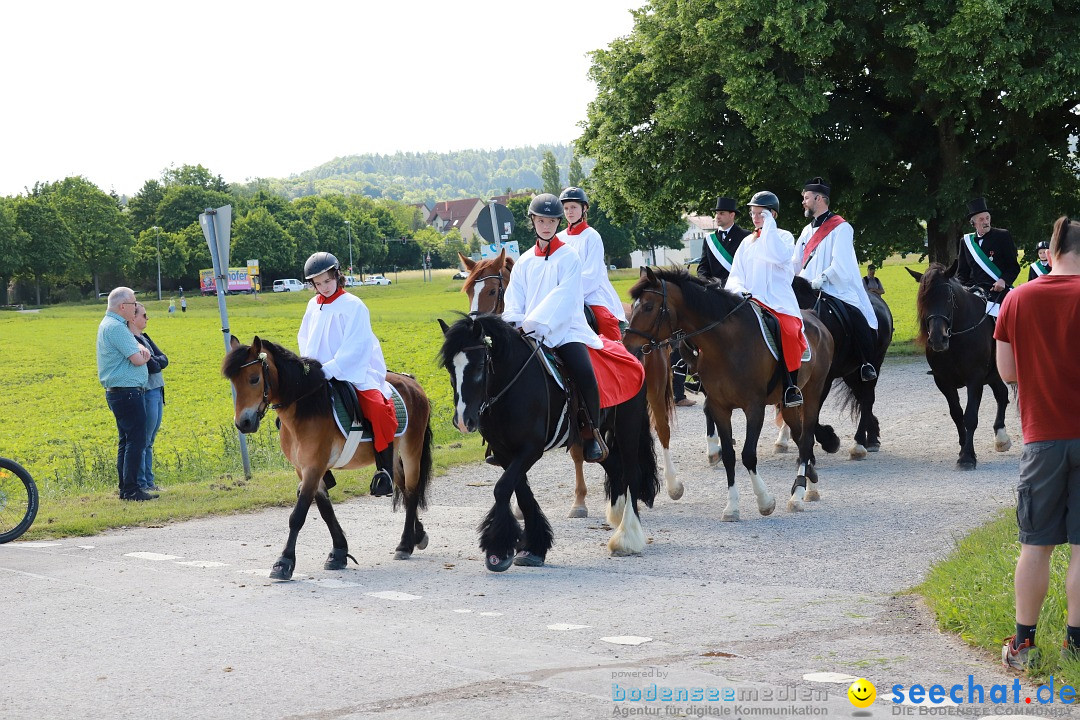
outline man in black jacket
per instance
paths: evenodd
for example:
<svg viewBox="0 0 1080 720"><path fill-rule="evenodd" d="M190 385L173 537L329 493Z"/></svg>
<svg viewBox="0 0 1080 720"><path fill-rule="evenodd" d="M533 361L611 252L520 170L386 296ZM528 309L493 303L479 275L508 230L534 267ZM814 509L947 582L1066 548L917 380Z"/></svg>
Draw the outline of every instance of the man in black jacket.
<svg viewBox="0 0 1080 720"><path fill-rule="evenodd" d="M991 216L984 197L968 202L967 220L971 222L975 232L964 235L960 241L956 277L964 286L981 288L988 296L988 313L996 317L1001 300L1020 272L1016 247L1009 230L991 227Z"/></svg>
<svg viewBox="0 0 1080 720"><path fill-rule="evenodd" d="M718 228L707 236L703 244L701 260L696 271L700 277L719 281L721 285L725 285L731 269L731 261L742 240L749 235L749 231L743 229L735 224L735 217L740 212L735 199L724 197L719 197L716 204L715 217Z"/></svg>

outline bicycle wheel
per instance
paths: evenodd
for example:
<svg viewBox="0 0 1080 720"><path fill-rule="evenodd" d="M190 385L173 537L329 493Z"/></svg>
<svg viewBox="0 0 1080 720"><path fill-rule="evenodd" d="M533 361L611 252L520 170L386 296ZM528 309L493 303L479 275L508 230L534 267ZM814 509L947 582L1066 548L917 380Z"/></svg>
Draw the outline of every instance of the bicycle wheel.
<svg viewBox="0 0 1080 720"><path fill-rule="evenodd" d="M0 543L5 543L16 539L28 530L35 519L38 509L38 491L35 483L28 471L15 461L0 457Z"/></svg>

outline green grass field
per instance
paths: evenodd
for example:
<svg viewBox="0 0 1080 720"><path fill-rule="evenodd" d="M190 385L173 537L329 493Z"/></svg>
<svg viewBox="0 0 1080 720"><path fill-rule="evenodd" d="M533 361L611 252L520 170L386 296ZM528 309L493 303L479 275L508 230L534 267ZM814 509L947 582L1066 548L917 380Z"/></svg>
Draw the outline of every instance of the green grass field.
<svg viewBox="0 0 1080 720"><path fill-rule="evenodd" d="M148 332L171 359L166 372L166 404L162 427L156 442L155 473L167 491L161 500L136 507L116 500L116 428L97 379L94 350L97 327L104 312L104 302L51 306L34 313L0 312L0 335L5 341L0 362L0 392L6 412L0 413L0 454L19 460L37 478L42 494L41 512L28 537L92 533L109 527L157 522L292 502L295 475L278 448L273 423L268 422L248 441L255 477L243 479L229 385L219 374L224 345L216 298L189 296L189 312L167 315L169 294L161 301L147 299ZM452 426L452 392L447 374L435 363L442 336L436 320L467 309L460 281L453 281L448 270L436 272L434 282L424 283L418 272L400 274L394 285L353 289L367 303L389 367L415 375L433 400L437 468L481 458L478 435L462 436ZM231 332L247 344L256 334L296 350L296 333L309 292L229 296L228 309ZM914 283L899 265L888 265L879 272L896 318L896 348L903 352L914 333ZM341 487L346 494L366 492L370 471L342 472ZM637 269L612 272L613 284L624 298L638 275Z"/></svg>

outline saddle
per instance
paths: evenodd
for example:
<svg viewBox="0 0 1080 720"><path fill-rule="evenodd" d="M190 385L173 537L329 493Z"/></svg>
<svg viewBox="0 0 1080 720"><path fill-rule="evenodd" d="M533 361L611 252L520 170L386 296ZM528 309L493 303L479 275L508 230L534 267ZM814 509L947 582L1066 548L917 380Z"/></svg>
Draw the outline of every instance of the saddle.
<svg viewBox="0 0 1080 720"><path fill-rule="evenodd" d="M534 352L538 352L542 366L548 374L565 393L566 401L561 411L552 436L544 447L545 451L563 444L579 444L581 440L581 430L584 424L585 406L577 389L564 367L563 361L553 349L530 335L521 335ZM587 307L588 316L595 324L595 318ZM577 422L570 422L570 418L577 418ZM598 417L595 422L599 422Z"/></svg>
<svg viewBox="0 0 1080 720"><path fill-rule="evenodd" d="M373 442L374 434L371 422L362 413L358 399L356 387L348 382L335 379L328 379L329 393L335 420L339 429L346 438L346 442L339 456L331 459L331 467L342 467L350 461L360 442ZM408 429L408 412L403 399L397 389L391 384L391 399L394 405L398 425L395 437L403 435Z"/></svg>

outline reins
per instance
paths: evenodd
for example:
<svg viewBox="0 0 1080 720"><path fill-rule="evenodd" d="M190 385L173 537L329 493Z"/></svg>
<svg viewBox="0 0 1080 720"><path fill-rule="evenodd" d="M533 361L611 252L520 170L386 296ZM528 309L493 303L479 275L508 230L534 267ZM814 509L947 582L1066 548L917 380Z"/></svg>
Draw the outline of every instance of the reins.
<svg viewBox="0 0 1080 720"><path fill-rule="evenodd" d="M261 376L263 384L262 399L256 412L258 419L262 420L269 409L278 410L286 408L302 399L307 397L323 387L326 383L326 378L298 397L286 403L277 403L271 404L269 400L270 388L270 378L266 352L262 351L252 360L242 365L237 369L241 370L257 363L261 363Z"/></svg>
<svg viewBox="0 0 1080 720"><path fill-rule="evenodd" d="M952 331L952 316L938 313L927 315L925 319L927 323L927 330L929 333L929 321L934 318L938 318L944 321L945 327L945 336L949 338L968 333L973 331L982 325L990 315L984 312L979 320L970 327L963 330L957 331ZM951 284L945 284L949 294L948 304L954 314L957 308L955 297L954 290Z"/></svg>
<svg viewBox="0 0 1080 720"><path fill-rule="evenodd" d="M541 351L541 345L537 341L536 346L511 380L493 397L484 400L481 404L479 412L483 414L492 406L501 399L520 378L531 361ZM484 386L486 392L489 381L489 371L491 367L490 345L486 342L462 348L460 352L466 352L474 350L483 350L485 354L484 367Z"/></svg>
<svg viewBox="0 0 1080 720"><path fill-rule="evenodd" d="M647 344L641 347L642 354L647 355L654 351L677 344L710 331L722 324L751 300L751 294L743 294L742 300L721 318L712 322L697 330L688 333L676 328L671 328L670 314L667 303L666 280L660 280L661 289L644 288L642 292L649 292L662 296L661 309L653 325L653 331L659 330L662 319L666 317L671 331L669 339L657 341L653 335L633 328L627 328L626 333L639 335L647 340Z"/></svg>

